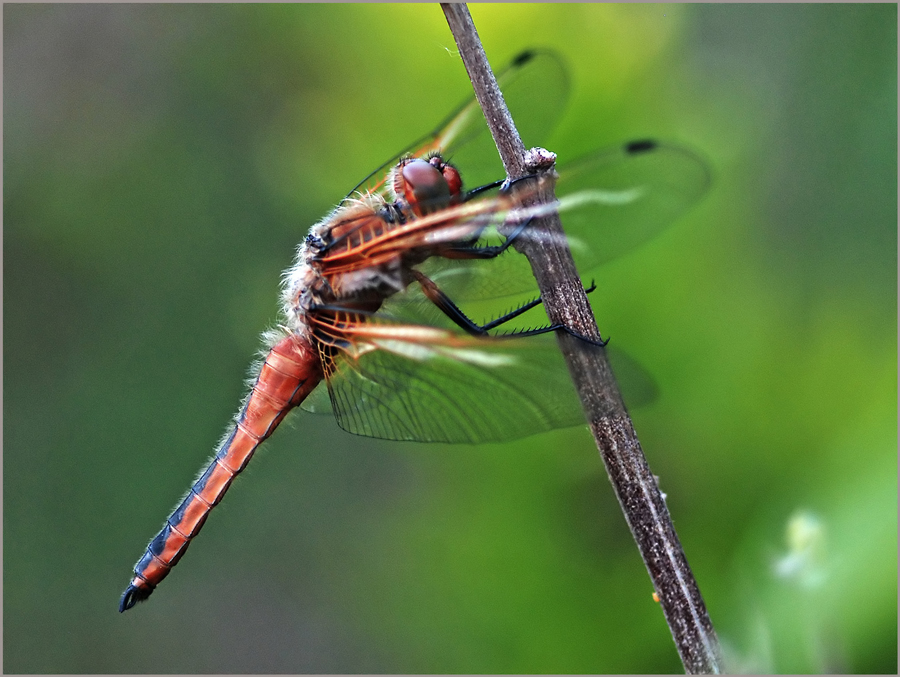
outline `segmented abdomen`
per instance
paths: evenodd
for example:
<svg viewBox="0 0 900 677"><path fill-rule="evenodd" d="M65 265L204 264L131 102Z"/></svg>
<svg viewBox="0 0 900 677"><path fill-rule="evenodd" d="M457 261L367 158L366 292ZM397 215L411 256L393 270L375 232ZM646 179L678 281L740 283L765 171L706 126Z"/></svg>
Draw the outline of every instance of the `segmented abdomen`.
<svg viewBox="0 0 900 677"><path fill-rule="evenodd" d="M145 553L135 566L133 579L121 598L120 613L148 597L184 554L192 539L199 532L212 508L219 503L233 480L245 467L256 449L274 430L289 411L303 401L322 378L321 365L316 351L305 338L293 335L280 340L268 353L246 403L229 435L217 452L212 461L159 533L150 543Z"/></svg>

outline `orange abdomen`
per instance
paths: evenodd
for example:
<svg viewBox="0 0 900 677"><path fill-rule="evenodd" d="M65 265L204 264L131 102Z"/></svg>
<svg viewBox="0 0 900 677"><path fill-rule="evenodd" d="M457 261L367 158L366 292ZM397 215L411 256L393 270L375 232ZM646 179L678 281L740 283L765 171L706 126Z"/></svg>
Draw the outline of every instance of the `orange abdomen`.
<svg viewBox="0 0 900 677"><path fill-rule="evenodd" d="M322 379L322 371L317 352L306 339L293 335L280 340L268 353L246 403L233 429L207 468L191 488L189 493L168 519L166 525L152 541L134 569L134 578L120 600L120 611L128 610L138 602L146 599L182 556L203 525L209 513L219 502L236 476L244 469L256 449L274 430L290 410L302 402Z"/></svg>

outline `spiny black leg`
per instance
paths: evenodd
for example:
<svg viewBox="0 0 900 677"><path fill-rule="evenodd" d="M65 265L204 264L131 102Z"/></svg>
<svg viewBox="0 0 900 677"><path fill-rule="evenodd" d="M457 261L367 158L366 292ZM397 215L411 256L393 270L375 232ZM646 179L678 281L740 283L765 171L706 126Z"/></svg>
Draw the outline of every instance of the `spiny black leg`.
<svg viewBox="0 0 900 677"><path fill-rule="evenodd" d="M501 325L531 309L542 303L542 297L538 298L524 304L494 320L483 325L482 328L486 331ZM584 289L585 293L590 294L596 290L596 283L592 280L591 286Z"/></svg>
<svg viewBox="0 0 900 677"><path fill-rule="evenodd" d="M533 300L494 320L484 325L479 325L472 320L431 280L419 271L414 270L413 274L421 286L427 298L433 303L450 319L458 326L469 334L480 336L487 335L488 331L518 316L541 303L541 298Z"/></svg>
<svg viewBox="0 0 900 677"><path fill-rule="evenodd" d="M597 341L581 334L563 324L556 324L527 330L519 330L502 335L509 337L524 337L543 334L561 330L578 339L590 344L604 347L608 344L609 339ZM539 297L515 309L491 322L487 323L481 327L485 332L502 324L541 304L543 298ZM591 285L583 290L587 295L597 290L596 284L593 279Z"/></svg>
<svg viewBox="0 0 900 677"><path fill-rule="evenodd" d="M597 341L581 334L563 324L556 324L528 330L517 331L502 335L505 337L524 337L544 334L557 331L562 331L580 340L595 346L604 347L607 345L610 339Z"/></svg>
<svg viewBox="0 0 900 677"><path fill-rule="evenodd" d="M509 321L542 303L542 299L539 297L522 305L490 322L486 323L481 327L486 331L495 328Z"/></svg>
<svg viewBox="0 0 900 677"><path fill-rule="evenodd" d="M480 336L486 334L486 330L466 316L459 308L433 281L417 270L413 270L413 275L420 285L427 298L439 308L446 316L467 333Z"/></svg>
<svg viewBox="0 0 900 677"><path fill-rule="evenodd" d="M413 270L413 275L421 286L427 298L435 304L445 315L466 332L478 336L487 335L488 331L509 321L542 303L542 299L538 298L524 304L496 319L483 325L479 325L466 316L462 311L433 281L417 270ZM605 346L609 339L599 342L583 335L562 324L557 324L539 328L512 332L503 336L511 336L522 337L547 333L561 330L581 340L594 345ZM591 286L585 289L585 293L591 293L596 289L596 285L592 282Z"/></svg>

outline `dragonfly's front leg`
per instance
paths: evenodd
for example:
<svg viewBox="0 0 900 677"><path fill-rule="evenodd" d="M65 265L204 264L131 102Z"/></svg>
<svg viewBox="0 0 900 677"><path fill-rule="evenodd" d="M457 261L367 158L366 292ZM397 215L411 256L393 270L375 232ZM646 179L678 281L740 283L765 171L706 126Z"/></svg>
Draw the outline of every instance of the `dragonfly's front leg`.
<svg viewBox="0 0 900 677"><path fill-rule="evenodd" d="M462 258L489 259L497 257L509 248L531 223L534 217L530 217L525 219L514 228L502 245L484 246L480 247L469 245L449 248L440 254L447 258ZM535 179L536 175L528 175L510 183L505 180L493 182L469 191L465 199L468 201L483 192L502 186L502 192L508 192L513 184ZM476 238L480 235L480 230Z"/></svg>

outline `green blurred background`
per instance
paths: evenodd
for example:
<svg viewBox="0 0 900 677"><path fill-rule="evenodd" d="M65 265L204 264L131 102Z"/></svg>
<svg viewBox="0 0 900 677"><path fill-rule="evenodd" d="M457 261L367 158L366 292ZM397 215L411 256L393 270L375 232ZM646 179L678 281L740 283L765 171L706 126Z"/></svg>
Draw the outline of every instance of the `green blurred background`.
<svg viewBox="0 0 900 677"><path fill-rule="evenodd" d="M260 332L275 319L279 277L308 228L371 169L433 125L471 90L437 5L8 5L4 6L4 672L679 672L682 666L587 429L569 429L510 444L475 447L385 443L345 434L329 418L299 414L272 438L209 522L190 553L147 603L122 616L116 610L131 567L209 455L240 400ZM564 159L625 138L656 136L688 144L708 157L716 183L703 203L651 244L600 271L594 302L601 329L652 371L662 392L657 403L632 414L734 671L897 672L897 6L881 5L484 5L471 8L490 60L498 67L524 47L547 46L565 55L572 72L572 100L549 146Z"/></svg>

